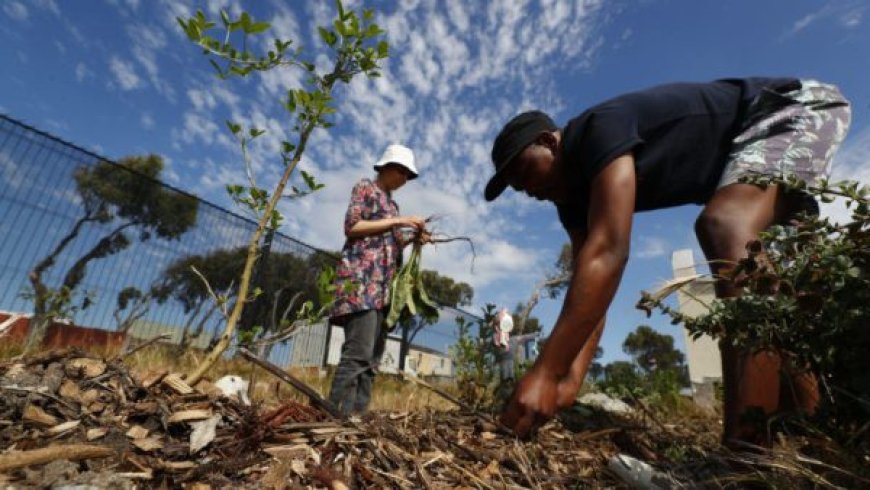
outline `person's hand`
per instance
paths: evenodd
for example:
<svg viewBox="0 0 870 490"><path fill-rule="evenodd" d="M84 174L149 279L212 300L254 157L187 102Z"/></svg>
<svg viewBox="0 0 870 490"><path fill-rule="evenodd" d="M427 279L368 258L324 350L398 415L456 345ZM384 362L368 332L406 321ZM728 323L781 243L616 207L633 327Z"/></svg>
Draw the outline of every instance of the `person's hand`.
<svg viewBox="0 0 870 490"><path fill-rule="evenodd" d="M424 230L426 223L425 218L418 216L406 216L398 218L399 225L405 227L410 227L414 228L418 230Z"/></svg>
<svg viewBox="0 0 870 490"><path fill-rule="evenodd" d="M432 242L432 233L424 229L420 231L419 237L419 241L423 244L427 244Z"/></svg>
<svg viewBox="0 0 870 490"><path fill-rule="evenodd" d="M536 366L521 379L514 392L511 399L504 409L500 419L505 426L513 430L518 437L526 438L536 429L553 417L558 410L572 405L579 385L569 378L561 379L544 369Z"/></svg>

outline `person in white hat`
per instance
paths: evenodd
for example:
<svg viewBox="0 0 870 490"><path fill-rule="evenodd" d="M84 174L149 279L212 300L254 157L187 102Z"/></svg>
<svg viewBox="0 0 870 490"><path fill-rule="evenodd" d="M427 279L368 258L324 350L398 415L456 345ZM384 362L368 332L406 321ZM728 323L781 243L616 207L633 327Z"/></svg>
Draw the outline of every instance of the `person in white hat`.
<svg viewBox="0 0 870 490"><path fill-rule="evenodd" d="M402 216L391 194L418 175L412 150L402 145L394 144L388 146L373 168L377 173L374 179L362 178L353 189L344 224L346 239L336 273L336 300L330 313L330 323L343 326L346 335L328 399L345 415L365 413L370 400L372 384L376 370L384 351L386 332L382 327L385 311L388 306L390 282L397 271L402 257L402 248L416 237L426 242L431 238L425 228L425 219L419 216Z"/></svg>

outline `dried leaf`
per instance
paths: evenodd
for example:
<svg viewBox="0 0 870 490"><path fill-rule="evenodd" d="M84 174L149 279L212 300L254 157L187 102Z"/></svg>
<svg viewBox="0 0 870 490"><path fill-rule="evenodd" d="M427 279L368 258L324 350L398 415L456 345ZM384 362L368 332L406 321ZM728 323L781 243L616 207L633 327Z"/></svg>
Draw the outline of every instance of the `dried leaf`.
<svg viewBox="0 0 870 490"><path fill-rule="evenodd" d="M208 419L196 422L190 424L193 429L190 435L190 453L193 454L210 444L216 438L216 428L221 419L221 415L215 415Z"/></svg>

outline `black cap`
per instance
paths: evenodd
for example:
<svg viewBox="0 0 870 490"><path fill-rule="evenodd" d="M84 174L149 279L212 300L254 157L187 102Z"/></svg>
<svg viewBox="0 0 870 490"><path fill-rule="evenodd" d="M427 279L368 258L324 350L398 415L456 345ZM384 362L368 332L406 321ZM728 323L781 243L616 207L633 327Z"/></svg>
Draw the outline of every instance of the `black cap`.
<svg viewBox="0 0 870 490"><path fill-rule="evenodd" d="M507 185L502 176L504 170L512 160L537 138L541 132L554 131L558 128L552 119L545 113L536 110L522 113L511 119L502 129L494 141L491 154L492 160L495 167L495 173L486 186L484 196L487 201L491 201L495 199L503 192Z"/></svg>

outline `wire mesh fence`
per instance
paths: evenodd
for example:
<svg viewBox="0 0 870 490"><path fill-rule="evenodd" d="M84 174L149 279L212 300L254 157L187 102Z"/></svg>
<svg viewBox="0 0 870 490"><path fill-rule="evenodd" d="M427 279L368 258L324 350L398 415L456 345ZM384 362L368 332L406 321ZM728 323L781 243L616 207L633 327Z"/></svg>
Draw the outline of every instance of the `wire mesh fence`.
<svg viewBox="0 0 870 490"><path fill-rule="evenodd" d="M0 117L0 311L50 315L70 325L120 332L130 341L142 341L165 333L171 343L205 349L223 328L222 316L192 266L208 278L216 293L230 295L244 259L245 247L257 223L158 181L160 164L146 156L112 162L93 153L1 114ZM275 326L288 306L316 297L316 277L323 266L334 264L336 257L278 232L269 236L253 280L265 291L254 305L249 305L241 326ZM318 358L325 362L328 339L325 328L295 335L271 349L270 359L278 364L312 365ZM453 317L468 314L451 308L437 325L422 333L417 343L444 353L455 340Z"/></svg>

